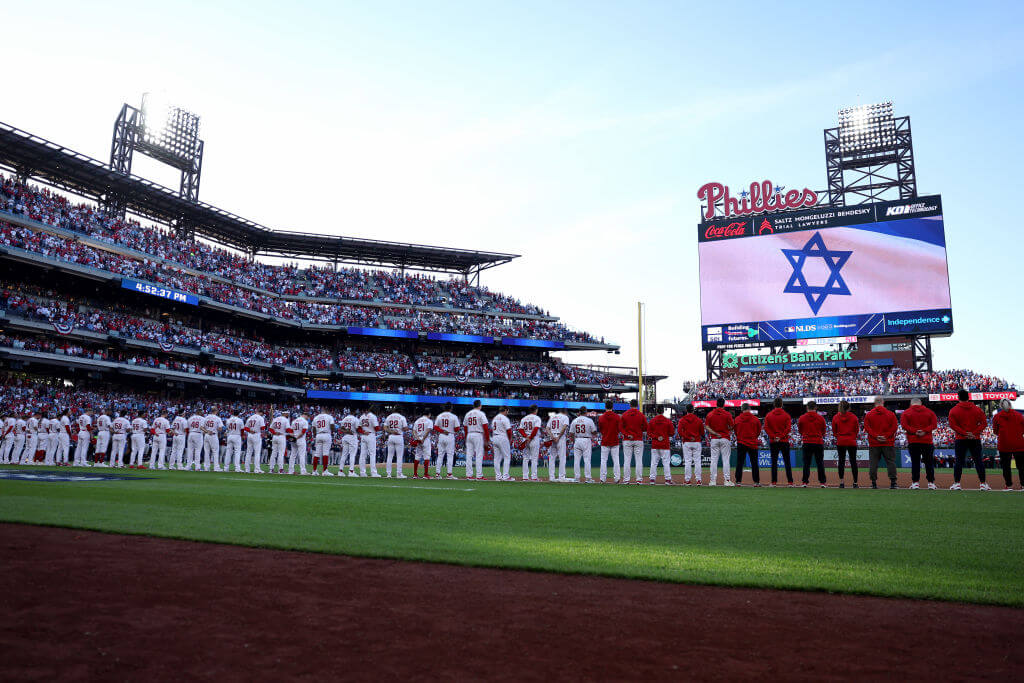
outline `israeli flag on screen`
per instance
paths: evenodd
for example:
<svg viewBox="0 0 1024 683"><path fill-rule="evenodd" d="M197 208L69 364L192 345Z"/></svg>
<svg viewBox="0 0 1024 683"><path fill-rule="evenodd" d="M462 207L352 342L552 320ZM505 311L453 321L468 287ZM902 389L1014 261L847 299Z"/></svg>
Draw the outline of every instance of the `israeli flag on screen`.
<svg viewBox="0 0 1024 683"><path fill-rule="evenodd" d="M699 245L702 316L703 325L712 325L748 321L762 321L951 308L942 216L936 216L704 242Z"/></svg>

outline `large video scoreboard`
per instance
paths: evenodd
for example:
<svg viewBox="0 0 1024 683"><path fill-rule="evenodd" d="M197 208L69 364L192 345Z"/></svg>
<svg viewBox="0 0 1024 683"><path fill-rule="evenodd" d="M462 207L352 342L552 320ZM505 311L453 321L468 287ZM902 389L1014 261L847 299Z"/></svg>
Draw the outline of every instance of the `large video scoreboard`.
<svg viewBox="0 0 1024 683"><path fill-rule="evenodd" d="M703 349L746 342L757 343L844 336L875 337L921 334L944 335L953 331L941 197L936 195L906 200L845 207L820 207L799 211L722 218L701 222L698 230Z"/></svg>

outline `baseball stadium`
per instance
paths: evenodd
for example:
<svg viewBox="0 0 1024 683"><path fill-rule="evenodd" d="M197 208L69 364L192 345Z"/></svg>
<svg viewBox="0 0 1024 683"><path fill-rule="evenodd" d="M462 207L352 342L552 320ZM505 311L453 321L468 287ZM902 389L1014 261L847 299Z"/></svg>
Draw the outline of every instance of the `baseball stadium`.
<svg viewBox="0 0 1024 683"><path fill-rule="evenodd" d="M997 352L964 369L942 361L978 342L977 305L993 291L953 289L978 265L954 246L978 238L955 216L970 197L927 165L943 153L927 109L916 157L909 115L891 101L822 100L831 114L791 143L748 135L809 180L789 185L726 151L720 168L745 180L736 185L704 179L675 191L669 237L652 229L650 240L685 256L666 287L624 271L610 277L599 254L644 232L622 225L619 238L588 222L549 237L605 242L552 270L544 241L440 231L346 231L346 200L309 193L302 169L277 173L233 203L209 201L247 164L279 164L310 131L264 129L259 147L226 154L217 145L231 128L153 90L137 98L122 88L117 107L88 114L113 123L108 156L105 131L22 120L0 123L0 534L10 587L3 601L4 680L395 680L1020 679L1024 625L1024 402ZM331 208L323 225L261 208L267 194L287 194ZM627 306L583 308L554 289ZM245 67L214 61L210 68L241 79ZM502 173L500 154L471 173ZM1014 338L1010 319L989 348ZM272 119L268 109L230 115ZM684 334L667 331L680 310ZM494 125L503 140L522 131Z"/></svg>

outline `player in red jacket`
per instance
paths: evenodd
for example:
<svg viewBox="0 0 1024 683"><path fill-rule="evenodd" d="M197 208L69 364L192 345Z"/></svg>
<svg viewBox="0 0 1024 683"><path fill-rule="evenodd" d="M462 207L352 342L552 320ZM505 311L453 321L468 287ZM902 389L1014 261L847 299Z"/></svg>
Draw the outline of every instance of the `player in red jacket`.
<svg viewBox="0 0 1024 683"><path fill-rule="evenodd" d="M997 444L1005 485L1005 490L1009 491L1013 490L1011 466L1011 459L1015 459L1018 472L1018 481L1024 488L1024 479L1021 474L1024 470L1024 418L1019 411L1013 410L1008 400L1004 399L1000 402L1001 410L995 415L992 421L992 427L997 436Z"/></svg>
<svg viewBox="0 0 1024 683"><path fill-rule="evenodd" d="M651 465L649 475L649 484L655 484L659 462L662 464L665 484L669 485L673 484L670 466L670 459L671 455L670 444L671 438L675 431L675 427L671 420L661 414L657 414L647 422L647 430L651 440Z"/></svg>
<svg viewBox="0 0 1024 683"><path fill-rule="evenodd" d="M921 399L915 397L908 408L901 416L900 421L906 435L912 470L912 480L911 489L919 489L920 466L923 459L929 489L933 490L937 488L934 482L934 455L933 432L937 425L937 419L935 413L923 405Z"/></svg>
<svg viewBox="0 0 1024 683"><path fill-rule="evenodd" d="M774 398L773 409L766 416L764 420L764 430L768 437L771 461L771 488L777 485L778 461L782 458L789 487L794 487L791 464L790 443L792 423L792 419L788 412L784 410L782 398Z"/></svg>
<svg viewBox="0 0 1024 683"><path fill-rule="evenodd" d="M630 402L630 407L621 415L621 422L623 461L622 483L629 484L631 479L631 463L635 462L636 478L636 484L643 484L643 455L644 435L647 430L647 419L639 409L637 400L633 398Z"/></svg>
<svg viewBox="0 0 1024 683"><path fill-rule="evenodd" d="M724 409L724 398L718 398L714 409L709 412L705 419L705 430L708 436L711 456L710 469L710 486L717 486L717 469L720 458L722 463L724 485L730 487L734 485L730 477L731 433L734 427L732 414Z"/></svg>
<svg viewBox="0 0 1024 683"><path fill-rule="evenodd" d="M986 476L982 454L981 438L987 424L987 419L982 409L969 400L971 395L965 390L959 390L958 395L959 402L949 411L949 425L955 434L954 449L955 454L954 475L954 483L949 490L961 490L960 480L967 453L971 455L979 478L981 490L991 490L986 481Z"/></svg>
<svg viewBox="0 0 1024 683"><path fill-rule="evenodd" d="M703 440L704 428L704 423L692 410L691 405L683 406L683 414L677 424L677 433L682 444L684 464L684 484L691 485L691 472L693 472L695 484L700 487L702 480L701 445Z"/></svg>
<svg viewBox="0 0 1024 683"><path fill-rule="evenodd" d="M849 460L853 481L852 488L859 488L858 479L857 452L857 442L860 429L860 424L856 415L849 410L849 403L845 400L840 400L839 409L832 419L832 428L837 448L839 488L845 488L845 461Z"/></svg>
<svg viewBox="0 0 1024 683"><path fill-rule="evenodd" d="M619 452L621 428L621 416L613 411L613 401L606 401L605 406L606 410L598 419L598 428L601 433L600 460L600 483L606 483L608 458L611 457L613 467L614 483L620 483L620 465Z"/></svg>
<svg viewBox="0 0 1024 683"><path fill-rule="evenodd" d="M741 407L741 411L734 421L734 427L737 444L737 458L735 476L736 486L742 486L742 475L745 462L749 459L751 472L755 487L760 487L760 479L758 458L759 448L759 439L761 431L761 423L755 413L751 411L748 404L744 403Z"/></svg>
<svg viewBox="0 0 1024 683"><path fill-rule="evenodd" d="M816 459L819 485L823 488L827 487L826 473L824 467L824 439L827 427L825 420L816 410L816 403L812 400L806 404L806 411L798 420L798 428L802 441L803 470L802 487L807 487L809 482L811 465Z"/></svg>
<svg viewBox="0 0 1024 683"><path fill-rule="evenodd" d="M864 430L868 433L869 451L869 473L873 489L877 489L877 476L879 459L885 459L887 470L890 481L890 489L897 489L897 466L896 459L895 438L898 428L898 422L894 413L884 407L884 399L880 396L875 398L874 407L864 415Z"/></svg>

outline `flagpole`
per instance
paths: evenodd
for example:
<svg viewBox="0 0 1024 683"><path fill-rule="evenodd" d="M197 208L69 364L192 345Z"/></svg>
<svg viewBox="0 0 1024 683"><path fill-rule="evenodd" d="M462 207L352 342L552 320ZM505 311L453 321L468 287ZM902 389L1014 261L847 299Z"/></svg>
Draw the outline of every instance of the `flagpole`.
<svg viewBox="0 0 1024 683"><path fill-rule="evenodd" d="M638 355L637 360L638 382L638 397L639 407L642 413L644 409L644 394L643 371L643 338L642 311L643 303L638 301L637 306L638 324L637 328L638 336Z"/></svg>

